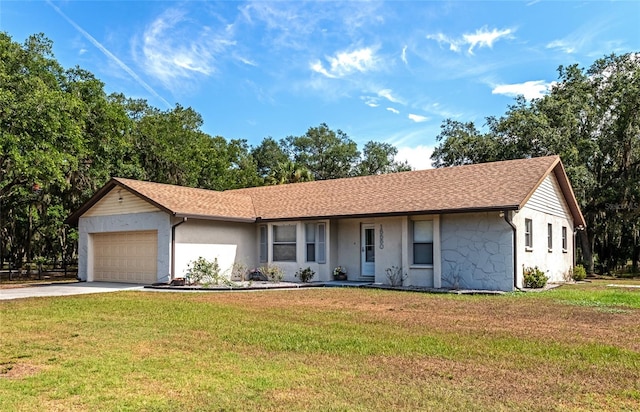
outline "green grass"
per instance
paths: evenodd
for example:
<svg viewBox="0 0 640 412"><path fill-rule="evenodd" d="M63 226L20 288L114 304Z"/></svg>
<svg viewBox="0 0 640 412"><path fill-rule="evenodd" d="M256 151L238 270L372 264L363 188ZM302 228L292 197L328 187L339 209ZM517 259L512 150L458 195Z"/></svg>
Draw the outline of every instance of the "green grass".
<svg viewBox="0 0 640 412"><path fill-rule="evenodd" d="M242 293L205 293L183 294L128 292L0 302L0 410L339 410L633 410L640 403L640 331L638 325L640 291L610 289L600 283L565 287L550 292L499 296L453 296L352 289L335 289ZM603 308L621 310L603 312Z"/></svg>

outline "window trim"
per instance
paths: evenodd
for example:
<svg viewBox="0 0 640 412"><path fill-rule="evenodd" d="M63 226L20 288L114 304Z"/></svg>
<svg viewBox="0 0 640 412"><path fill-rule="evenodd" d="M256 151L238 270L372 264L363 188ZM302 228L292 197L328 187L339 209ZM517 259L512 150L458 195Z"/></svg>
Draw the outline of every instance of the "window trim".
<svg viewBox="0 0 640 412"><path fill-rule="evenodd" d="M547 242L548 252L552 252L553 250L553 227L552 223L548 223L547 226Z"/></svg>
<svg viewBox="0 0 640 412"><path fill-rule="evenodd" d="M567 253L568 251L568 245L567 228L566 226L562 226L562 249L563 253Z"/></svg>
<svg viewBox="0 0 640 412"><path fill-rule="evenodd" d="M430 268L434 266L435 257L434 254L435 227L435 223L434 219L421 219L419 220L411 220L411 233L410 237L411 245L411 262L410 267L418 267L420 268L425 267ZM431 227L432 232L431 234L432 238L431 242L415 242L415 224L418 222L431 222L432 226ZM416 260L415 245L431 245L431 263L417 263Z"/></svg>
<svg viewBox="0 0 640 412"><path fill-rule="evenodd" d="M259 263L268 263L268 252L269 248L268 235L268 229L267 225L259 225Z"/></svg>
<svg viewBox="0 0 640 412"><path fill-rule="evenodd" d="M533 249L533 223L532 219L528 218L525 218L525 229L524 233L525 237L525 250L528 251L532 251Z"/></svg>
<svg viewBox="0 0 640 412"><path fill-rule="evenodd" d="M272 258L274 262L297 262L298 258L297 253L297 224L282 224L276 225L275 223L272 227L272 239L271 244ZM293 259L282 260L277 258L275 251L275 246L279 245L294 245L294 255ZM276 228L286 226L292 226L294 229L294 241L276 241Z"/></svg>
<svg viewBox="0 0 640 412"><path fill-rule="evenodd" d="M317 223L305 223L305 262L317 262ZM309 246L313 245L313 257L311 260L309 257ZM308 238L309 229L311 229L311 233L314 235L312 241L309 241Z"/></svg>

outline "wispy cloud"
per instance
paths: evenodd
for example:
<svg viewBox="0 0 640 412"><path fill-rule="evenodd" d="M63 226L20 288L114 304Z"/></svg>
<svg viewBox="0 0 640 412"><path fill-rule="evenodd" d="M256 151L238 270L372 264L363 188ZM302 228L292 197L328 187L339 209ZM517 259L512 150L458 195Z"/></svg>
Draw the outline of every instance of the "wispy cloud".
<svg viewBox="0 0 640 412"><path fill-rule="evenodd" d="M408 64L407 55L407 50L408 46L405 45L402 50L401 57L402 61L406 64Z"/></svg>
<svg viewBox="0 0 640 412"><path fill-rule="evenodd" d="M576 30L569 34L563 38L553 40L546 45L546 49L556 49L568 54L574 54L589 49L593 49L597 48L601 49L611 46L601 44L601 35L607 28L610 23L607 19L599 19L596 21L590 21L584 24ZM611 52L611 49L604 49L603 53ZM601 54L599 49L597 55Z"/></svg>
<svg viewBox="0 0 640 412"><path fill-rule="evenodd" d="M395 114L399 114L400 113L399 110L396 109L391 107L387 107L386 110L391 112Z"/></svg>
<svg viewBox="0 0 640 412"><path fill-rule="evenodd" d="M414 114L409 114L408 117L411 120L417 123L425 122L425 121L429 120L429 118L425 116Z"/></svg>
<svg viewBox="0 0 640 412"><path fill-rule="evenodd" d="M549 83L542 80L538 80L536 81L530 81L514 84L500 84L495 86L492 91L492 94L506 95L507 96L514 97L522 95L529 100L543 97L550 89L553 83Z"/></svg>
<svg viewBox="0 0 640 412"><path fill-rule="evenodd" d="M164 86L172 90L176 90L184 87L178 80L193 80L200 76L208 76L216 70L216 58L235 45L232 25L226 25L216 30L208 26L194 26L187 17L185 11L173 8L166 11L147 26L143 34L141 47L142 57L141 64L148 73L162 82ZM249 60L243 62L248 65Z"/></svg>
<svg viewBox="0 0 640 412"><path fill-rule="evenodd" d="M87 32L67 16L55 5L50 0L46 0L49 5L62 17L70 24L83 36L123 70L131 76L135 81L152 95L162 102L168 107L171 107L171 104L161 96L139 76L123 62Z"/></svg>
<svg viewBox="0 0 640 412"><path fill-rule="evenodd" d="M378 99L374 97L368 96L361 96L361 100L363 100L366 105L370 107L374 108L379 106Z"/></svg>
<svg viewBox="0 0 640 412"><path fill-rule="evenodd" d="M311 70L330 78L341 78L354 73L365 73L377 69L378 59L375 54L376 52L375 48L366 47L350 51L340 52L333 56L326 57L327 67L319 60L314 61L310 65Z"/></svg>
<svg viewBox="0 0 640 412"><path fill-rule="evenodd" d="M402 100L391 93L393 93L391 89L382 89L377 92L378 96L386 99L393 103L395 103L404 104Z"/></svg>
<svg viewBox="0 0 640 412"><path fill-rule="evenodd" d="M492 48L494 43L503 38L512 38L515 30L511 28L499 30L495 28L489 30L486 26L476 30L475 33L465 33L459 38L452 38L442 33L430 34L426 36L427 39L436 41L440 44L448 44L450 50L456 52L460 52L462 46L468 45L467 53L473 55L475 48L481 48L485 47Z"/></svg>

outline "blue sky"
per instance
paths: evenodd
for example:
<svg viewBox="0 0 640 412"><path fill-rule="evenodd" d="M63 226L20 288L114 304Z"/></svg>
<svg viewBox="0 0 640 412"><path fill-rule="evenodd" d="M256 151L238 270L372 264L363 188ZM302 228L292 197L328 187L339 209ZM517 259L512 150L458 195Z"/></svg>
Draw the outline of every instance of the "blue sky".
<svg viewBox="0 0 640 412"><path fill-rule="evenodd" d="M178 104L193 108L204 117L203 131L229 139L242 137L255 146L267 135L277 139L305 133L307 129L325 122L333 129L342 129L362 147L369 140L390 142L400 149L400 156L417 168L428 167L430 153L443 120L449 118L483 125L486 116L503 114L518 93L530 98L540 97L557 77L557 66L577 63L584 68L608 53L640 52L640 1L387 1L248 2L232 1L14 1L0 0L0 31L8 32L16 42L22 42L31 34L42 32L54 42L55 56L65 68L79 66L90 71L105 83L106 92L121 92L129 97L143 98L162 110Z"/></svg>

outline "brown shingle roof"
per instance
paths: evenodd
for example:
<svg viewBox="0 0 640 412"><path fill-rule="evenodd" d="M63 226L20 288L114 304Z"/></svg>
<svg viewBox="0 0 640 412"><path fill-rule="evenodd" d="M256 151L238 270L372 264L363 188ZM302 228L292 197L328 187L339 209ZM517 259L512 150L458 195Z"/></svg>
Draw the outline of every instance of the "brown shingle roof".
<svg viewBox="0 0 640 412"><path fill-rule="evenodd" d="M113 178L125 188L130 189L147 200L170 213L182 216L197 216L213 218L233 218L243 220L255 220L256 216L251 197L243 194L235 194L229 191L225 192L149 182L119 178Z"/></svg>
<svg viewBox="0 0 640 412"><path fill-rule="evenodd" d="M555 173L572 212L576 225L585 224L558 155L529 159L525 159L379 175L232 190L221 192L116 178L111 181L67 221L74 222L114 185L124 186L161 209L177 216L188 216L227 220L268 220L396 214L453 212L491 210L517 210L522 207L540 184L550 173Z"/></svg>

